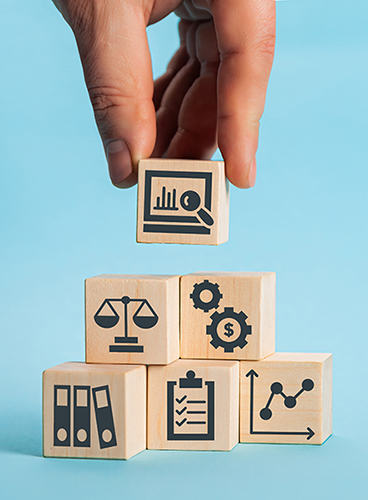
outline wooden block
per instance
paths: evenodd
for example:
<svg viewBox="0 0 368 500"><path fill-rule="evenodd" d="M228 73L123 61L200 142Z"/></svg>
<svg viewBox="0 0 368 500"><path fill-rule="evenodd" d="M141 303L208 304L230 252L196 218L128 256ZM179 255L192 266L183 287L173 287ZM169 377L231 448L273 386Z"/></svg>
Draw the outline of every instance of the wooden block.
<svg viewBox="0 0 368 500"><path fill-rule="evenodd" d="M239 363L234 361L184 360L179 360L167 366L148 366L148 449L205 450L230 450L238 443L239 419Z"/></svg>
<svg viewBox="0 0 368 500"><path fill-rule="evenodd" d="M130 365L96 365L74 362L69 362L46 370L43 374L43 453L45 457L65 457L126 459L146 449L146 367Z"/></svg>
<svg viewBox="0 0 368 500"><path fill-rule="evenodd" d="M138 204L137 227L137 242L146 243L176 243L218 245L228 240L229 215L229 187L225 174L224 161L204 161L161 159L148 159L139 161L138 172Z"/></svg>
<svg viewBox="0 0 368 500"><path fill-rule="evenodd" d="M209 273L194 273L181 277L181 358L235 359L242 360L249 359L258 360L275 352L275 273L269 272L242 272L234 273L213 272Z"/></svg>
<svg viewBox="0 0 368 500"><path fill-rule="evenodd" d="M86 280L85 285L86 307L86 362L93 363L167 364L179 358L179 276L159 275L100 275Z"/></svg>
<svg viewBox="0 0 368 500"><path fill-rule="evenodd" d="M332 433L332 354L276 353L263 360L254 362L245 361L240 363L240 442L322 444Z"/></svg>

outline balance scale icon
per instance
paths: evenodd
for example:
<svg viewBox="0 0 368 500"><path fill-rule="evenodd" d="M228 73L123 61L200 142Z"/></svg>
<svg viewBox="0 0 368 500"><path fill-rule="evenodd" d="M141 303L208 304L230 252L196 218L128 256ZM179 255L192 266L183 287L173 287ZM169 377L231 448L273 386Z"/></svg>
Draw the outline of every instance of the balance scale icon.
<svg viewBox="0 0 368 500"><path fill-rule="evenodd" d="M137 310L132 317L134 324L141 329L151 329L157 324L159 317L150 304L147 299L132 298L128 296L124 296L121 298L105 299L94 316L94 321L99 327L107 329L112 328L119 322L120 317L112 303L122 303L124 306L124 336L115 336L115 344L109 346L109 352L144 352L144 345L138 345L138 337L128 335L128 304L135 302L140 304ZM150 314L144 314L140 311L146 306ZM110 314L105 314L106 308L109 310Z"/></svg>

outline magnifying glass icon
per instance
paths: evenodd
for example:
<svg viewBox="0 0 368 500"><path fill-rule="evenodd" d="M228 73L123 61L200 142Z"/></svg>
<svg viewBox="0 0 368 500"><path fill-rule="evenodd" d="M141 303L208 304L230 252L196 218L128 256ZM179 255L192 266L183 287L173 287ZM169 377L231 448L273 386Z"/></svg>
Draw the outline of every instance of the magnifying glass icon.
<svg viewBox="0 0 368 500"><path fill-rule="evenodd" d="M183 209L187 211L196 211L200 205L201 199L198 193L192 190L188 190L181 195L180 200L180 204ZM204 209L202 208L197 211L197 214L202 220L206 225L211 226L215 223L211 215Z"/></svg>

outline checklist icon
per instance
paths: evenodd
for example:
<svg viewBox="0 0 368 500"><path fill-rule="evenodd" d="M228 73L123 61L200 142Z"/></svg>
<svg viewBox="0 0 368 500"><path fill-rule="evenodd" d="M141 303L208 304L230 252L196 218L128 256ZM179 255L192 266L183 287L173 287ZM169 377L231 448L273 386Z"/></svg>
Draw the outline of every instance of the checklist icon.
<svg viewBox="0 0 368 500"><path fill-rule="evenodd" d="M212 441L215 439L214 432L214 410L215 396L214 391L215 381L205 381L201 378L197 378L194 370L188 370L185 378L179 378L179 381L167 381L167 439L173 441Z"/></svg>

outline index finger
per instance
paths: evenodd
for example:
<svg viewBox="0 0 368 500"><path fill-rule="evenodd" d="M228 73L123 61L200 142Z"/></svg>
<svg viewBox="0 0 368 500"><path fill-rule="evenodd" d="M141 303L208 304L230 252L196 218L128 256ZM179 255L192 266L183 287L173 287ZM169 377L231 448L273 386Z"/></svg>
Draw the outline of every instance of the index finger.
<svg viewBox="0 0 368 500"><path fill-rule="evenodd" d="M211 9L214 20L221 62L219 67L218 78L218 144L225 161L227 178L235 185L242 188L252 187L255 183L256 171L256 161L255 157L258 145L259 123L264 109L267 87L273 61L275 42L275 0L212 0Z"/></svg>

